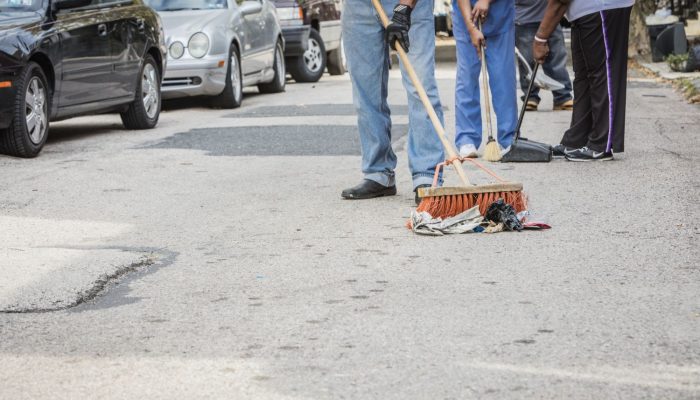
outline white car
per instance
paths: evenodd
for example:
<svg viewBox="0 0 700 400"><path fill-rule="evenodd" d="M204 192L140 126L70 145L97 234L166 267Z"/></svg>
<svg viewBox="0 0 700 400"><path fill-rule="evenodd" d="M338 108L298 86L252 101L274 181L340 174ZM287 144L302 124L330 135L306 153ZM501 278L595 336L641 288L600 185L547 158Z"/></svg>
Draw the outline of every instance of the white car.
<svg viewBox="0 0 700 400"><path fill-rule="evenodd" d="M235 108L241 105L243 87L256 85L261 93L281 92L285 90L286 72L284 53L284 41L274 5L268 0L147 0L148 4L158 12L163 22L168 50L168 63L162 86L162 95L164 99L192 96L212 96L214 105L223 108Z"/></svg>

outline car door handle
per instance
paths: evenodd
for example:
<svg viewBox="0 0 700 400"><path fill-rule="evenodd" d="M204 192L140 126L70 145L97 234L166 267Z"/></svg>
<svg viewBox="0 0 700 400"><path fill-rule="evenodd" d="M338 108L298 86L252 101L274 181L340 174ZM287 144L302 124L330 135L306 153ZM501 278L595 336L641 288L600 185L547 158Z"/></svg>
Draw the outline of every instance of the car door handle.
<svg viewBox="0 0 700 400"><path fill-rule="evenodd" d="M97 27L98 35L101 36L106 36L107 34L107 28L106 24L99 24Z"/></svg>

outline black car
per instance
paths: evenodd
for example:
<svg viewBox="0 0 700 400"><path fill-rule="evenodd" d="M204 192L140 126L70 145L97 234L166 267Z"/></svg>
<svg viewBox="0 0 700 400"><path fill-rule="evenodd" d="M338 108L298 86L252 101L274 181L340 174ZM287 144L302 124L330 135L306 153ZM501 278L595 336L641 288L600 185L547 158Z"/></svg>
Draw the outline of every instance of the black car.
<svg viewBox="0 0 700 400"><path fill-rule="evenodd" d="M126 129L147 129L156 126L159 117L161 102L160 87L166 60L163 30L158 15L140 0L0 0L0 153L23 157L34 157L39 153L47 138L50 121L59 120L81 115L111 112L119 112Z"/></svg>

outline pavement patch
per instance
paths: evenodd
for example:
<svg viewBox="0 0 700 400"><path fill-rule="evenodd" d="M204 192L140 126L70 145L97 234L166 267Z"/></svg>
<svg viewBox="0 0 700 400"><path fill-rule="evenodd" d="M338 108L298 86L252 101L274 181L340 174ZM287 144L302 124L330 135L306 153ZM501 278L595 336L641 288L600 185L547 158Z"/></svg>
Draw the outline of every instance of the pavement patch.
<svg viewBox="0 0 700 400"><path fill-rule="evenodd" d="M0 313L23 313L56 311L71 308L93 299L103 292L109 284L132 272L140 270L154 264L155 255L118 249L37 248L22 249L14 248L7 251L5 259L7 267L0 270ZM27 275L26 271L32 272L30 281L19 284L12 278L20 274Z"/></svg>
<svg viewBox="0 0 700 400"><path fill-rule="evenodd" d="M354 104L311 104L309 105L292 105L270 106L264 106L248 109L242 109L241 111L226 115L227 118L252 118L269 117L292 116L296 117L305 116L318 116L322 115L337 116L351 116L356 114ZM390 106L392 115L408 115L408 107L405 105Z"/></svg>
<svg viewBox="0 0 700 400"><path fill-rule="evenodd" d="M236 127L195 129L173 135L145 148L202 150L213 156L316 156L361 155L358 129L354 126L324 125L306 125L304 126L282 126ZM392 142L396 142L400 138L406 135L408 131L408 125L394 125L392 129Z"/></svg>

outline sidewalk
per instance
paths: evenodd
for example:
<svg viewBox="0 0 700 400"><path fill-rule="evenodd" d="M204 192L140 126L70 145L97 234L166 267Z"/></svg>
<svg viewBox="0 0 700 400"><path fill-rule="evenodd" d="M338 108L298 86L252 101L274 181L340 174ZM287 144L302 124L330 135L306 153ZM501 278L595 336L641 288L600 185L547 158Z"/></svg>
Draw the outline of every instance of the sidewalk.
<svg viewBox="0 0 700 400"><path fill-rule="evenodd" d="M649 62L639 61L639 65L640 65L651 73L664 80L669 81L682 91L688 101L692 103L700 103L700 71L694 72L680 72L672 71L667 62Z"/></svg>

